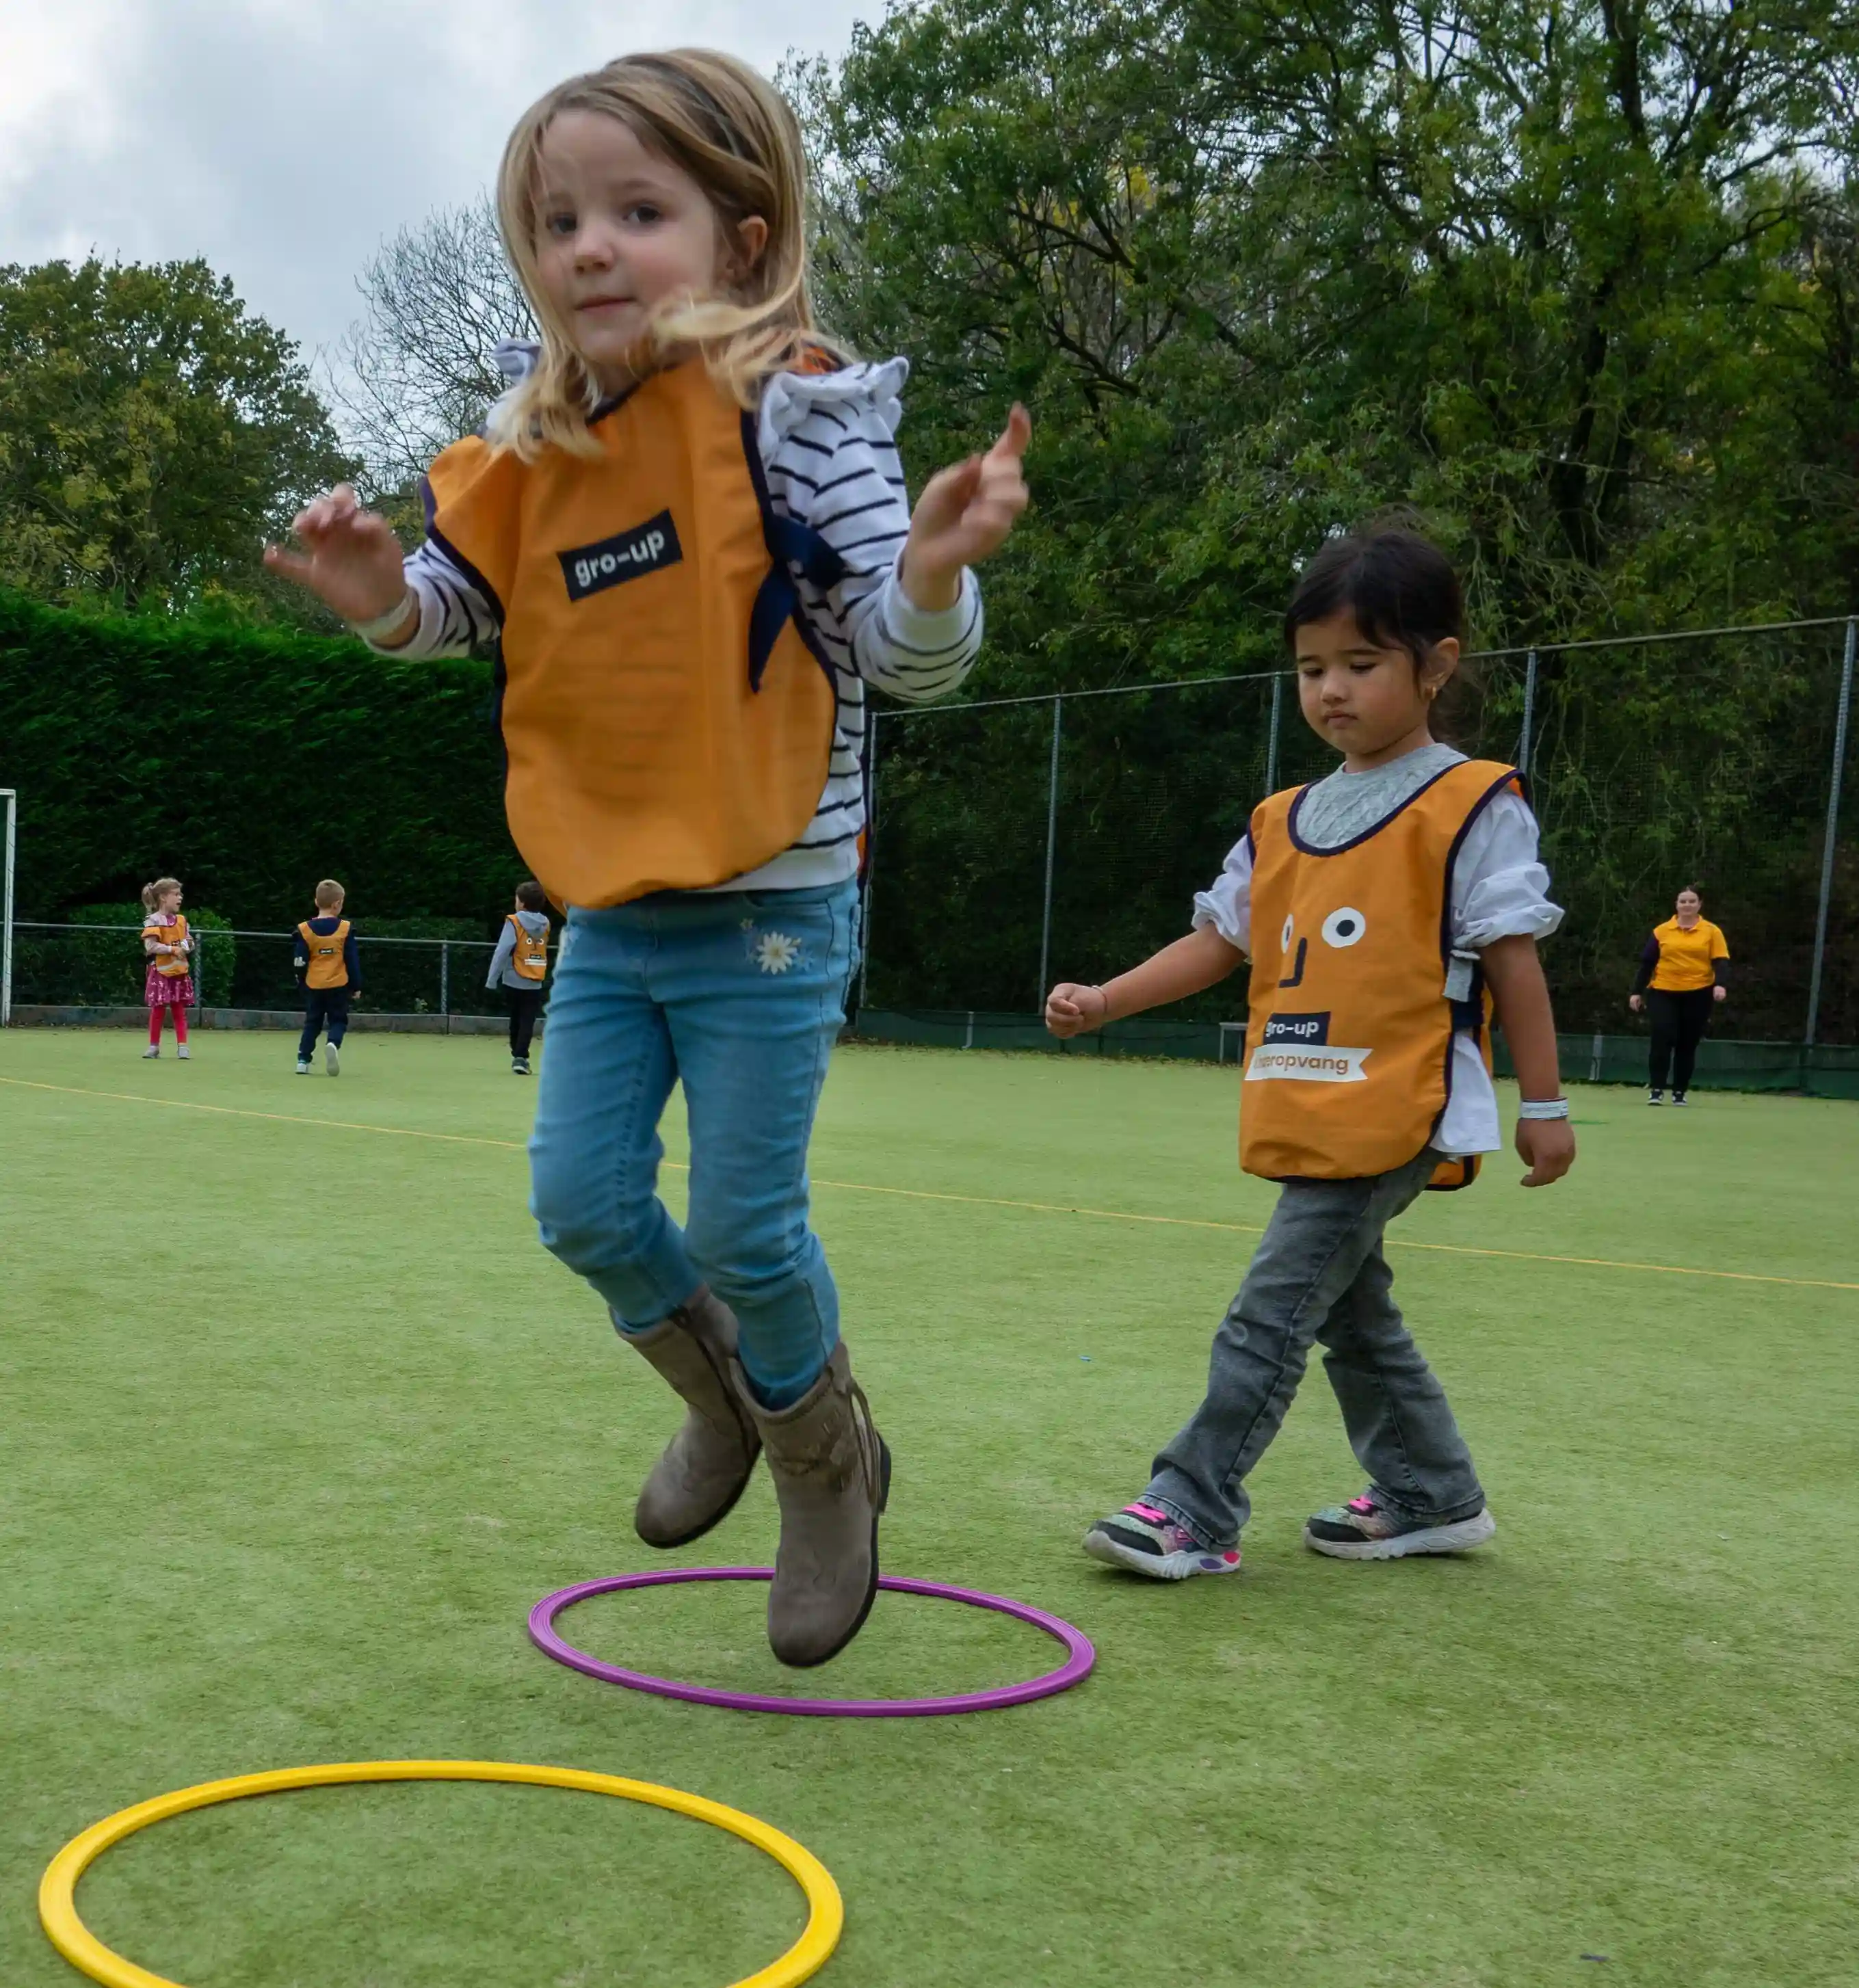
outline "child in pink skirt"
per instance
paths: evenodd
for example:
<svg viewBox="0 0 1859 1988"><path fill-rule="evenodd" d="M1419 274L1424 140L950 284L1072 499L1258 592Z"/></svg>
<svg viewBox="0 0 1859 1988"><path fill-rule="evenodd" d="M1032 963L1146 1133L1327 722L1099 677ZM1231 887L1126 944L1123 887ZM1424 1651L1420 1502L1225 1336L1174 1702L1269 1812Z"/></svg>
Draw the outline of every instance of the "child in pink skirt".
<svg viewBox="0 0 1859 1988"><path fill-rule="evenodd" d="M183 894L180 881L166 877L147 884L141 894L146 915L142 934L147 961L144 998L150 1011L149 1044L144 1054L145 1059L159 1057L164 1014L172 1014L178 1058L189 1059L187 1010L194 1000L194 985L190 967L194 945L180 908Z"/></svg>

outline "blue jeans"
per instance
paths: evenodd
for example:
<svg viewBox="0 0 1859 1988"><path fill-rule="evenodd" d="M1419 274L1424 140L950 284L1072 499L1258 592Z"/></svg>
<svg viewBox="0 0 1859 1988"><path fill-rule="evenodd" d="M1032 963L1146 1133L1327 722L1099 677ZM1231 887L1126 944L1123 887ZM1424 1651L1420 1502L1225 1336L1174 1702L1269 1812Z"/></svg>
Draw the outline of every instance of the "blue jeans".
<svg viewBox="0 0 1859 1988"><path fill-rule="evenodd" d="M571 909L556 968L531 1151L533 1212L546 1248L594 1286L622 1334L650 1328L707 1283L737 1314L744 1371L764 1405L778 1408L799 1398L818 1376L838 1337L838 1293L808 1217L807 1148L831 1048L844 1021L843 999L857 953L857 888L852 882L813 889L704 894L664 893L608 910ZM688 1223L681 1232L655 1191L664 1150L657 1128L674 1082L682 1080L691 1150Z"/></svg>

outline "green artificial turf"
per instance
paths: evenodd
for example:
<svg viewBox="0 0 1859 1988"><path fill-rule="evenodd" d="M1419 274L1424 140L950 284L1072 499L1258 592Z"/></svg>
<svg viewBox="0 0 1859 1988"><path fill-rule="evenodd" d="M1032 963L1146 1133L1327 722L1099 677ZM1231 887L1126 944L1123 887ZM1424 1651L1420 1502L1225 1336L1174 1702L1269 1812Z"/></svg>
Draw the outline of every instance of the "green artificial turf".
<svg viewBox="0 0 1859 1988"><path fill-rule="evenodd" d="M1271 1202L1234 1165L1235 1073L1203 1067L853 1049L837 1060L815 1145L817 1217L842 1284L848 1338L897 1459L887 1568L1017 1595L1076 1620L1098 1643L1098 1671L1075 1692L1017 1711L934 1722L785 1720L685 1706L609 1688L545 1661L523 1635L530 1603L567 1581L651 1565L763 1562L774 1540L766 1480L698 1547L654 1557L629 1530L637 1479L674 1419L669 1399L529 1228L521 1145L531 1098L492 1040L352 1036L342 1079L296 1078L286 1036L201 1035L191 1064L142 1063L130 1033L13 1032L0 1044L0 1982L41 1988L74 1979L35 1925L39 1873L69 1836L119 1807L206 1778L316 1760L434 1755L557 1763L671 1783L750 1810L805 1842L843 1887L849 1925L823 1988L1521 1988L1575 1981L1726 1988L1854 1979L1859 1622L1852 1573L1859 1305L1859 1112L1843 1104L1698 1093L1688 1114L1616 1090L1577 1093L1581 1161L1563 1185L1526 1195L1506 1157L1469 1194L1429 1197L1394 1229L1398 1292L1474 1445L1501 1532L1465 1560L1351 1566L1301 1549L1303 1515L1360 1487L1320 1374L1258 1472L1242 1577L1160 1587L1108 1574L1077 1550L1084 1525L1141 1488L1151 1453L1197 1398L1208 1339ZM106 1854L79 1895L100 1936L188 1988L721 1987L772 1959L799 1929L799 1894L752 1848L685 1820L583 1794L412 1786L279 1796L164 1824ZM562 1623L597 1655L740 1689L902 1695L996 1684L1054 1662L1056 1647L1027 1628L934 1601L887 1597L839 1664L796 1680L766 1654L758 1589L740 1584L600 1598ZM1550 1257L1698 1267L1821 1284L1692 1277Z"/></svg>

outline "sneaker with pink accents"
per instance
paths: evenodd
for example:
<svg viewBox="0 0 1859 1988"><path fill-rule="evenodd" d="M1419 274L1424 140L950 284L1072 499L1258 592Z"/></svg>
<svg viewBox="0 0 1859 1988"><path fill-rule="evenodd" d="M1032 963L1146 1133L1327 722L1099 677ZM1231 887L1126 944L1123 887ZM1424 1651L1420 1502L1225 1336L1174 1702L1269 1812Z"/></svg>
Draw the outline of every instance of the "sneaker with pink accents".
<svg viewBox="0 0 1859 1988"><path fill-rule="evenodd" d="M1304 1543L1315 1551L1330 1557L1359 1560L1387 1560L1419 1554L1458 1553L1477 1547L1493 1537L1497 1528L1487 1509L1446 1524L1400 1513L1380 1498L1373 1488L1342 1506L1325 1508L1310 1516L1304 1529Z"/></svg>
<svg viewBox="0 0 1859 1988"><path fill-rule="evenodd" d="M1093 1525L1083 1541L1084 1552L1096 1560L1154 1579L1176 1581L1200 1574L1237 1574L1241 1567L1241 1550L1237 1544L1225 1548L1206 1548L1158 1507L1139 1500Z"/></svg>

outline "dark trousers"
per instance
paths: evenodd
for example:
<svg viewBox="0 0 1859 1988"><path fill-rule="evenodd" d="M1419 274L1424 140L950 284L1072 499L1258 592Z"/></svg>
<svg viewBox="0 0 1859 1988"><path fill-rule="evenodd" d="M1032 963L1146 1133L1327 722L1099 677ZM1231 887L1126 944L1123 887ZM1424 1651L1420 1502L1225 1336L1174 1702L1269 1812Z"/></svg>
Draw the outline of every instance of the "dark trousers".
<svg viewBox="0 0 1859 1988"><path fill-rule="evenodd" d="M305 1024L299 1041L299 1060L306 1062L312 1057L319 1033L326 1029L331 1044L340 1046L348 1023L350 990L346 986L305 991L306 1004Z"/></svg>
<svg viewBox="0 0 1859 1988"><path fill-rule="evenodd" d="M1484 1493L1442 1388L1415 1344L1391 1295L1392 1276L1382 1240L1387 1225L1422 1193L1440 1156L1429 1148L1403 1166L1372 1178L1286 1182L1239 1293L1214 1337L1207 1395L1192 1418L1158 1456L1145 1500L1163 1507L1205 1546L1222 1548L1235 1540L1251 1510L1245 1480L1276 1432L1300 1384L1313 1343L1324 1347L1324 1364L1357 1459L1376 1489L1399 1513L1442 1525L1472 1516L1484 1507Z"/></svg>
<svg viewBox="0 0 1859 1988"><path fill-rule="evenodd" d="M1671 1087L1681 1093L1688 1089L1695 1065L1697 1046L1707 1030L1714 1002L1713 987L1678 992L1650 989L1645 997L1651 1025L1649 1084L1651 1089L1665 1088L1669 1070Z"/></svg>
<svg viewBox="0 0 1859 1988"><path fill-rule="evenodd" d="M528 1059L532 1040L544 999L544 989L539 986L519 989L506 986L505 991L509 1013L509 1048L512 1059Z"/></svg>

